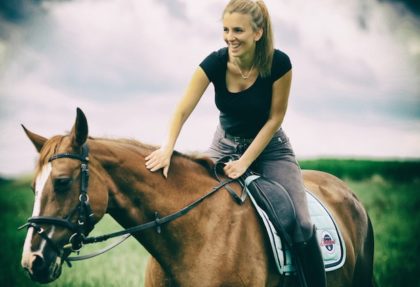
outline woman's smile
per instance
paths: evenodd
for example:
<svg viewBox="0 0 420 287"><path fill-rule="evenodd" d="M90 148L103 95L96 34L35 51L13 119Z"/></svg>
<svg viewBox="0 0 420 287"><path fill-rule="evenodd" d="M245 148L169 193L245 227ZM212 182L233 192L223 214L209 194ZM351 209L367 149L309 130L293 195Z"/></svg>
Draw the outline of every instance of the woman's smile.
<svg viewBox="0 0 420 287"><path fill-rule="evenodd" d="M233 43L229 42L228 45L228 46L230 49L231 53L234 53L239 51L241 46L241 44L237 42Z"/></svg>

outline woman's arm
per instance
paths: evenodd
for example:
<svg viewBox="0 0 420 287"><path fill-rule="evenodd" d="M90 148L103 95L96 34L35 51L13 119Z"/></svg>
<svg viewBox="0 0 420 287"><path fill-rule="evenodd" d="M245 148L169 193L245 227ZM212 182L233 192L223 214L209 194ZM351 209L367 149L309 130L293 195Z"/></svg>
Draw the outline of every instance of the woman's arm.
<svg viewBox="0 0 420 287"><path fill-rule="evenodd" d="M157 150L153 152L145 158L146 160L146 167L153 172L163 168L163 174L166 178L167 176L170 164L170 160L178 137L183 125L194 109L204 93L210 82L207 76L200 66L194 73L190 82L182 98L178 104L172 116L166 140L162 146Z"/></svg>
<svg viewBox="0 0 420 287"><path fill-rule="evenodd" d="M224 169L225 173L231 178L239 178L249 167L261 153L271 140L274 134L280 127L283 121L287 108L292 76L292 72L291 70L273 83L273 90L271 108L268 120L261 129L251 144L239 160L227 163Z"/></svg>

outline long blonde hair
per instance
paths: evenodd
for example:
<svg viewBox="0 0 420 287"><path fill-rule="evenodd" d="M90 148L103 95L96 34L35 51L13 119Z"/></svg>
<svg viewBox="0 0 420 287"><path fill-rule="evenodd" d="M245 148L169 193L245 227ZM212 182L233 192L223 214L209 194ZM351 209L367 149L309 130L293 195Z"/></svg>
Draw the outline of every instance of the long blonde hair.
<svg viewBox="0 0 420 287"><path fill-rule="evenodd" d="M270 76L274 49L274 44L271 20L265 3L261 0L231 0L224 9L222 17L227 13L239 13L251 16L251 24L254 31L263 28L263 35L256 43L256 47L254 61L254 65L259 69L261 77L266 77Z"/></svg>

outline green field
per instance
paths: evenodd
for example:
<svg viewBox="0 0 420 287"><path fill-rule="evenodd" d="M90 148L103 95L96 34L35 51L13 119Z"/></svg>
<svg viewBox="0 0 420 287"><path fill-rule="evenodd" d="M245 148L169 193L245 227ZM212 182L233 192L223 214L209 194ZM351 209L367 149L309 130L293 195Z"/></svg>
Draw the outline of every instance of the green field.
<svg viewBox="0 0 420 287"><path fill-rule="evenodd" d="M420 246L419 242L420 232L420 162L414 161L330 160L322 160L300 161L302 168L322 170L336 175L345 180L365 205L371 217L375 233L375 276L380 287L404 286L420 286L418 276L420 272ZM24 222L31 212L33 195L29 188L30 178L22 178L13 180L0 179L0 219L2 230L0 237L2 244L0 251L0 286L39 286L30 281L24 273L20 266L20 258L25 234L24 230L19 232L15 229ZM148 254L134 239L129 239L125 243L106 254L84 262L75 262L72 268L63 267L63 275L50 286L142 286L144 269ZM121 228L110 217L106 217L94 230L94 234L99 234ZM93 249L101 248L100 244Z"/></svg>

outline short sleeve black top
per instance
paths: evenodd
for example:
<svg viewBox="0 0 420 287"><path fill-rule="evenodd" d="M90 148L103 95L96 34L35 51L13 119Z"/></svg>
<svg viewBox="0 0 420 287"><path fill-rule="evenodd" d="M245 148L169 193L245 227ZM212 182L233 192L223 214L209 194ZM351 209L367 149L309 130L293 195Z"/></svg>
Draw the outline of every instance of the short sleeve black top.
<svg viewBox="0 0 420 287"><path fill-rule="evenodd" d="M200 67L204 70L209 80L213 83L215 91L215 99L216 105L220 112L220 123L223 129L229 134L240 137L251 138L255 137L259 131L268 119L270 111L272 95L272 87L274 82L288 72L292 67L289 57L283 52L279 50L274 50L271 74L271 76L263 78L259 75L253 85L242 91L235 93L228 91L226 84L226 76L228 57L228 51L226 47L214 52L213 52L200 63Z"/></svg>

